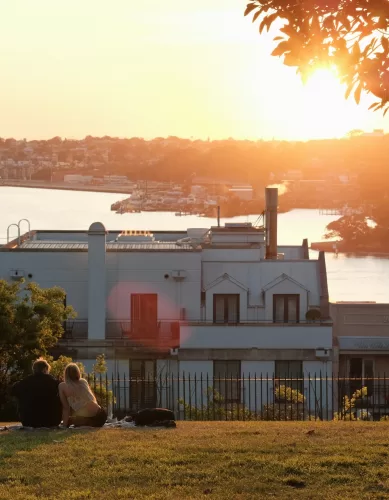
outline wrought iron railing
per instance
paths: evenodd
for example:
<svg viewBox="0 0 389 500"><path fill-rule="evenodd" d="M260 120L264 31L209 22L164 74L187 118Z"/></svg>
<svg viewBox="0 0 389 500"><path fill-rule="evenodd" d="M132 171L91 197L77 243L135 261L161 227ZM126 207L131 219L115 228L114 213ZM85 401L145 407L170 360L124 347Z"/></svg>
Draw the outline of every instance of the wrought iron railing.
<svg viewBox="0 0 389 500"><path fill-rule="evenodd" d="M99 400L106 405L110 413L119 418L132 414L141 409L153 407L165 407L174 411L177 419L184 420L330 420L376 420L389 419L389 379L385 375L366 380L339 377L331 375L309 374L299 377L278 377L268 374L249 374L236 377L227 375L214 377L208 374L162 373L154 377L132 377L125 374L89 375L88 379Z"/></svg>

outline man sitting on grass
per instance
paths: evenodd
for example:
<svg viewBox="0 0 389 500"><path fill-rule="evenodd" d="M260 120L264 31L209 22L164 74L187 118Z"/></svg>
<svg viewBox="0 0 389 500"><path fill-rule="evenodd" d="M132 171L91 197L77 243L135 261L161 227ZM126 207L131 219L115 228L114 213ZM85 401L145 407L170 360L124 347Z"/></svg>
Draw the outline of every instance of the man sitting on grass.
<svg viewBox="0 0 389 500"><path fill-rule="evenodd" d="M58 388L59 382L49 374L50 370L50 366L46 360L41 358L33 363L33 374L18 382L12 387L12 395L17 398L20 418L23 426L36 428L41 427L55 427L60 424L62 416L62 407L60 401Z"/></svg>

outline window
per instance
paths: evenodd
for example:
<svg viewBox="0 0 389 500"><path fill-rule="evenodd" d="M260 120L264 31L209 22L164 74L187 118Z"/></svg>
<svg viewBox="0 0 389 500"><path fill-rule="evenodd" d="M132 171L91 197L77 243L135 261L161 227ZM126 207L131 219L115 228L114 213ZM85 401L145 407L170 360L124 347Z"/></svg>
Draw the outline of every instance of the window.
<svg viewBox="0 0 389 500"><path fill-rule="evenodd" d="M350 396L357 390L359 390L363 387L367 387L368 395L372 395L373 391L374 381L374 362L372 359L354 358L350 358L349 361L350 394Z"/></svg>
<svg viewBox="0 0 389 500"><path fill-rule="evenodd" d="M129 401L131 410L135 411L156 406L157 389L156 386L156 376L155 361L149 360L130 360L130 396Z"/></svg>
<svg viewBox="0 0 389 500"><path fill-rule="evenodd" d="M303 393L303 368L302 361L275 361L275 377L277 380L279 385L284 385L300 392Z"/></svg>
<svg viewBox="0 0 389 500"><path fill-rule="evenodd" d="M235 402L240 402L240 389L241 367L240 361L214 361L214 370L215 388L218 393L223 397L225 401L230 403Z"/></svg>
<svg viewBox="0 0 389 500"><path fill-rule="evenodd" d="M273 297L273 321L279 323L299 323L299 294L294 294L284 295L275 294Z"/></svg>
<svg viewBox="0 0 389 500"><path fill-rule="evenodd" d="M213 297L214 302L213 306L213 322L216 323L224 324L228 323L233 324L239 323L239 294L214 294Z"/></svg>

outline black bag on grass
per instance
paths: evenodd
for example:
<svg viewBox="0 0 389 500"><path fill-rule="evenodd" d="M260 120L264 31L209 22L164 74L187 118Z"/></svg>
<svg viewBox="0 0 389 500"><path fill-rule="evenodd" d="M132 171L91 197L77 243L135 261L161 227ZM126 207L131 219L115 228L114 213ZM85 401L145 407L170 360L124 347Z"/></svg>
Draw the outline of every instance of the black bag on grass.
<svg viewBox="0 0 389 500"><path fill-rule="evenodd" d="M159 425L174 426L173 424L167 425L169 421L170 422L175 422L175 417L174 412L168 409L160 408L151 408L138 411L133 417L133 422L134 420L136 426L144 426Z"/></svg>

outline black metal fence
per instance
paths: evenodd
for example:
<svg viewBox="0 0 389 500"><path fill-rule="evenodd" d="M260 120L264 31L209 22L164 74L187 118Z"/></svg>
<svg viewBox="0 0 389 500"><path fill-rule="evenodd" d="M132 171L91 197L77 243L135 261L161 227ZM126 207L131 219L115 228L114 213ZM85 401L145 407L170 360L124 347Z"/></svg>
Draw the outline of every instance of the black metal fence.
<svg viewBox="0 0 389 500"><path fill-rule="evenodd" d="M189 374L182 373L160 375L156 377L134 378L123 375L92 374L87 376L89 383L101 405L107 408L109 414L118 418L133 414L143 408L162 407L174 410L177 420L283 420L287 421L322 420L378 420L389 419L389 379L385 375L370 379L346 378L332 375L310 374L300 377L277 377L267 374L249 374L238 377L229 376L211 377L207 374Z"/></svg>

